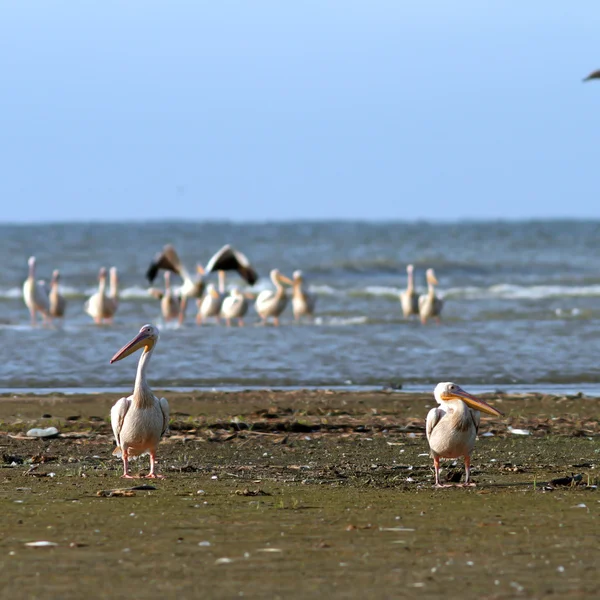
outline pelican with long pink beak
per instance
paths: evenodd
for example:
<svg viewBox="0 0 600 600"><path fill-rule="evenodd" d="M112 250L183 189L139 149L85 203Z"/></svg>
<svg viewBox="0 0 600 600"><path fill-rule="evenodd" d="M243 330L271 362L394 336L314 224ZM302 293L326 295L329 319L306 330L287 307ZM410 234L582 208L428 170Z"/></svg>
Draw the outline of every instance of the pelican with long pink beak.
<svg viewBox="0 0 600 600"><path fill-rule="evenodd" d="M146 371L153 351L159 338L159 332L157 328L149 324L143 326L135 337L115 354L110 361L111 364L120 360L139 350L143 349L138 365L133 394L120 399L111 409L111 423L117 446L113 454L122 458L124 470L123 478L133 478L129 471L129 459L146 453L150 454L150 471L146 478L163 478L156 471L156 456L158 445L163 434L167 433L169 422L169 405L165 398L158 399L153 393L146 380Z"/></svg>
<svg viewBox="0 0 600 600"><path fill-rule="evenodd" d="M279 326L279 317L287 305L288 299L283 283L293 287L293 281L284 275L277 269L273 269L270 273L270 278L276 290L263 290L256 299L255 304L255 308L265 325L269 317L272 317L275 326Z"/></svg>
<svg viewBox="0 0 600 600"><path fill-rule="evenodd" d="M426 433L434 463L436 487L449 487L441 484L439 478L440 458L455 458L464 457L465 467L465 486L473 485L470 480L470 460L480 423L480 412L501 417L502 413L482 400L466 392L457 384L450 382L438 383L434 391L434 396L439 406L430 410L427 416L426 425Z"/></svg>

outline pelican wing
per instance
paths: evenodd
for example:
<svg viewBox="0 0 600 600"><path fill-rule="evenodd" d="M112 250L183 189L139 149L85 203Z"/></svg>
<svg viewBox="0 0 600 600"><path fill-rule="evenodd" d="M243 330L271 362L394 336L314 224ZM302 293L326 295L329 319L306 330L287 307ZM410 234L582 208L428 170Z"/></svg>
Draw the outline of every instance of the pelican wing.
<svg viewBox="0 0 600 600"><path fill-rule="evenodd" d="M426 295L421 295L420 297L419 295L418 302L419 312L423 310L428 299L428 296Z"/></svg>
<svg viewBox="0 0 600 600"><path fill-rule="evenodd" d="M258 276L248 259L244 254L234 249L231 245L227 244L220 249L208 262L205 269L207 273L215 271L237 271L242 278L252 286L258 280Z"/></svg>
<svg viewBox="0 0 600 600"><path fill-rule="evenodd" d="M162 251L156 254L149 266L146 273L146 277L151 284L153 282L160 269L162 269L182 275L182 265L175 248L169 244L164 247Z"/></svg>
<svg viewBox="0 0 600 600"><path fill-rule="evenodd" d="M584 82L587 81L594 79L600 79L600 70L596 70L592 72L589 75L583 79Z"/></svg>
<svg viewBox="0 0 600 600"><path fill-rule="evenodd" d="M446 411L441 407L433 407L429 412L427 416L426 423L426 435L428 440L429 440L434 429L442 418L446 415Z"/></svg>
<svg viewBox="0 0 600 600"><path fill-rule="evenodd" d="M474 424L476 433L478 433L480 422L481 413L478 411L471 409L470 410L470 414Z"/></svg>
<svg viewBox="0 0 600 600"><path fill-rule="evenodd" d="M118 456L121 456L121 451L120 434L125 417L131 405L132 397L124 397L115 403L111 409L111 424L117 447L113 453Z"/></svg>
<svg viewBox="0 0 600 600"><path fill-rule="evenodd" d="M164 398L159 399L159 403L163 416L163 425L161 433L161 436L169 431L169 419L170 413L168 401Z"/></svg>

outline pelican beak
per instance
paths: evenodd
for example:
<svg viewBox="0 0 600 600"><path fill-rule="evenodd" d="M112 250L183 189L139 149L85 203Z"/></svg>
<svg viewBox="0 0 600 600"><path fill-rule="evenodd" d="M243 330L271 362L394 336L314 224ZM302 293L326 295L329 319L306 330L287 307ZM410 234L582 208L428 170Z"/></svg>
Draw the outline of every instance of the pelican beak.
<svg viewBox="0 0 600 600"><path fill-rule="evenodd" d="M219 292L215 289L211 289L209 293L213 298L218 299L220 296Z"/></svg>
<svg viewBox="0 0 600 600"><path fill-rule="evenodd" d="M429 283L431 283L437 285L438 285L438 282L434 274L429 274L427 278Z"/></svg>
<svg viewBox="0 0 600 600"><path fill-rule="evenodd" d="M196 270L197 268L197 273L200 275L205 275L205 271L204 267L200 264L197 264Z"/></svg>
<svg viewBox="0 0 600 600"><path fill-rule="evenodd" d="M136 351L142 347L148 347L148 340L150 336L147 332L141 332L127 344L124 346L111 358L110 363L111 364L124 358Z"/></svg>
<svg viewBox="0 0 600 600"><path fill-rule="evenodd" d="M287 284L288 285L293 286L294 284L294 282L289 278L281 274L279 274L277 278L280 281Z"/></svg>
<svg viewBox="0 0 600 600"><path fill-rule="evenodd" d="M444 400L460 399L471 408L475 410L495 416L504 416L501 412L484 401L468 393L460 388L452 393L441 397Z"/></svg>

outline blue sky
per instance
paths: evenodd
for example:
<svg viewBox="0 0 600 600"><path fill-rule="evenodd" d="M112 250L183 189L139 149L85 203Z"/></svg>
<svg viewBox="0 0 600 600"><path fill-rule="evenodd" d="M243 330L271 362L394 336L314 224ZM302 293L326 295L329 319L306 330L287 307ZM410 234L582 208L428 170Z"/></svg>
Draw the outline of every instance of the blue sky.
<svg viewBox="0 0 600 600"><path fill-rule="evenodd" d="M600 66L600 4L595 0L568 3L549 0L508 1L316 1L122 2L80 3L46 0L37 3L5 2L0 9L0 193L2 222L156 219L163 218L257 220L324 219L416 219L600 217L596 183L600 143L600 82L580 83L583 76Z"/></svg>

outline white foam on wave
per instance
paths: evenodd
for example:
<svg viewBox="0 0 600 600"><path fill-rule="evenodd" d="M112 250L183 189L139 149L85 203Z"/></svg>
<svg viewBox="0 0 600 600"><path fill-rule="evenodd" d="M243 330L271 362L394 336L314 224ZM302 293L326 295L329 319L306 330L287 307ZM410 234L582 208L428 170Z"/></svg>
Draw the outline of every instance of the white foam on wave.
<svg viewBox="0 0 600 600"><path fill-rule="evenodd" d="M471 300L502 299L513 300L535 300L558 297L591 297L600 296L600 285L578 286L550 285L524 286L503 283L494 285L486 288L470 287L460 288L451 288L445 291L446 298L461 298Z"/></svg>
<svg viewBox="0 0 600 600"><path fill-rule="evenodd" d="M359 293L363 290L365 294L375 296L391 296L398 297L398 296L402 290L400 288L388 286L368 286L362 290L356 290L355 293Z"/></svg>
<svg viewBox="0 0 600 600"><path fill-rule="evenodd" d="M314 321L315 325L327 325L342 326L363 324L368 321L368 317L364 316L356 316L352 317L332 317L330 318L316 317Z"/></svg>

